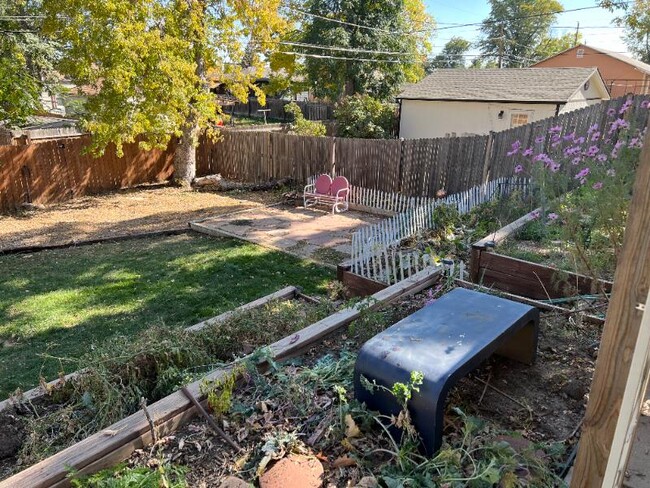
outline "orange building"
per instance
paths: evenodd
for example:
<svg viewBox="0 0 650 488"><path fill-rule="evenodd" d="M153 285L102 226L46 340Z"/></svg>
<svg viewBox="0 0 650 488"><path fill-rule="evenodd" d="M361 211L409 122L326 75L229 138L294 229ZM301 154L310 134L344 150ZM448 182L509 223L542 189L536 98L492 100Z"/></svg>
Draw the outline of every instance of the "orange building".
<svg viewBox="0 0 650 488"><path fill-rule="evenodd" d="M615 98L630 94L650 94L650 65L621 54L581 44L531 66L534 67L597 67L609 90L611 98Z"/></svg>

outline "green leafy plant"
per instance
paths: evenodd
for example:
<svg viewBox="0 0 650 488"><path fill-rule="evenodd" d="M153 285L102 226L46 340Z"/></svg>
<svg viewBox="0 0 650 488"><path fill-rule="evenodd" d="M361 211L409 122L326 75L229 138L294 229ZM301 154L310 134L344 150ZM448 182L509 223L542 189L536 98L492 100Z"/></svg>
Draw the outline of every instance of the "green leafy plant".
<svg viewBox="0 0 650 488"><path fill-rule="evenodd" d="M298 135L311 136L325 136L327 131L325 126L322 122L316 121L312 121L305 119L301 109L295 102L291 102L284 107L284 110L288 113L293 115L294 119L291 125L291 132Z"/></svg>
<svg viewBox="0 0 650 488"><path fill-rule="evenodd" d="M102 471L87 477L80 476L73 471L70 475L70 479L71 485L75 488L182 488L189 486L185 479L185 469L169 463L160 463L155 468L145 467L129 467L124 464Z"/></svg>
<svg viewBox="0 0 650 488"><path fill-rule="evenodd" d="M335 110L335 117L337 121L337 134L342 137L377 139L385 139L394 137L397 121L395 104L375 99L368 95L355 95L344 98L337 106Z"/></svg>

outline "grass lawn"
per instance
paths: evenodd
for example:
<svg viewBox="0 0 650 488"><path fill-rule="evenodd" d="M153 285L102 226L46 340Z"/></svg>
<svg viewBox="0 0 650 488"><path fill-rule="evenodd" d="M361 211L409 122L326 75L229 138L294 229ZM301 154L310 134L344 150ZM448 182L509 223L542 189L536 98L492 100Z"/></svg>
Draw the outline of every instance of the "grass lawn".
<svg viewBox="0 0 650 488"><path fill-rule="evenodd" d="M51 380L62 370L67 373L77 369L75 359L94 345L120 335L130 336L153 324L175 327L188 326L289 285L302 286L307 294L324 292L327 282L335 277L332 270L242 241L189 234L161 238L141 239L20 255L0 256L0 396L5 397L19 387L25 390L38 384L39 375Z"/></svg>

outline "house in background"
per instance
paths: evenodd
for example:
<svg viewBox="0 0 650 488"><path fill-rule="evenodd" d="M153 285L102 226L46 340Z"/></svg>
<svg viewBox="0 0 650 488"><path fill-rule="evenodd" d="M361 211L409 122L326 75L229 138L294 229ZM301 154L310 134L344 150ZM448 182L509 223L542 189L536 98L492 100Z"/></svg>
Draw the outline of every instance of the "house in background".
<svg viewBox="0 0 650 488"><path fill-rule="evenodd" d="M581 44L542 61L531 67L595 67L599 69L612 98L616 98L629 94L650 94L650 65L629 57L622 54L588 46Z"/></svg>
<svg viewBox="0 0 650 488"><path fill-rule="evenodd" d="M515 127L601 102L610 98L606 87L597 69L593 68L515 68L509 69L441 69L435 71L418 83L407 85L397 98L400 105L399 135L403 138L429 138L483 134Z"/></svg>

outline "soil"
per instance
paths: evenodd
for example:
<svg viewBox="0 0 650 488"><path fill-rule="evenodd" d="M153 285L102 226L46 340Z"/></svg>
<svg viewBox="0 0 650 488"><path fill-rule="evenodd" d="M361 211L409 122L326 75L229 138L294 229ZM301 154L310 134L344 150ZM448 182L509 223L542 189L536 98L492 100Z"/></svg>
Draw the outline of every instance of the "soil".
<svg viewBox="0 0 650 488"><path fill-rule="evenodd" d="M17 247L66 244L89 239L124 236L148 232L187 228L190 221L277 202L282 198L280 192L254 192L234 191L219 193L202 192L158 185L152 185L96 196L88 196L66 202L9 215L0 215L0 251Z"/></svg>
<svg viewBox="0 0 650 488"><path fill-rule="evenodd" d="M452 406L482 419L517 451L541 443L556 443L566 451L561 459L566 459L574 444L585 409L601 332L598 326L582 322L579 317L542 313L537 361L532 367L494 356L453 389L448 397L444 439L449 442L455 437L461 436L458 416ZM237 454L218 436L211 431L204 419L198 417L164 440L160 453L153 461L149 450L136 452L129 462L135 465L158 462L162 459L186 466L189 486L207 487L216 486L228 476L235 475L247 481L256 482L255 466L251 461L271 436L279 431L295 432L303 447L298 454L316 456L323 464L325 471L323 486L355 486L368 472L355 464L349 453L367 453L374 449L391 446L372 444L378 440L365 433L362 439L346 439L342 442L310 441L327 437L327 431L337 414L334 395L320 390L312 393L317 410L307 418L295 416L290 393L267 400L255 396L248 384L240 382L232 397L252 402L250 416L244 421L235 413L225 415L221 420L224 430L241 444L243 450ZM315 364L318 358L345 350L356 351L366 338L355 336L349 331L326 339L303 355L300 364ZM422 295L399 304L390 312L396 320L421 307L425 299ZM285 370L287 375L295 374L294 366L288 365ZM387 461L376 455L378 464ZM536 451L540 457L546 456L542 451Z"/></svg>

